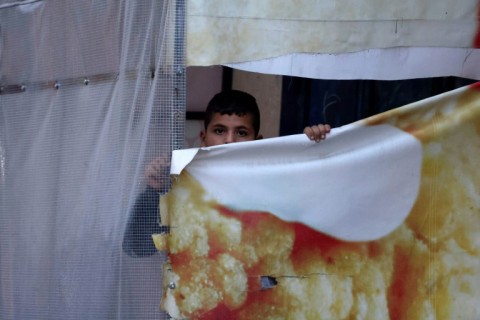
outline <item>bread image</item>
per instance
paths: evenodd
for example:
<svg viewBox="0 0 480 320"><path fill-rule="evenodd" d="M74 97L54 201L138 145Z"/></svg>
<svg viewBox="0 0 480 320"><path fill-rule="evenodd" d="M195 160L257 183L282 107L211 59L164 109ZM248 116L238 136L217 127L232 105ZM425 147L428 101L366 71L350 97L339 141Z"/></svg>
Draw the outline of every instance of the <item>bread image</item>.
<svg viewBox="0 0 480 320"><path fill-rule="evenodd" d="M163 223L170 226L170 234L153 236L159 250L167 250L168 262L163 266L164 292L161 306L174 319L429 319L480 319L480 144L480 87L473 85L362 120L359 125L366 127L389 125L413 137L421 144L419 186L407 215L395 229L380 238L367 241L347 241L318 230L305 223L285 220L266 210L240 210L221 203L186 169L175 179L171 191L160 199L160 209ZM337 202L348 202L350 198L341 193L333 195ZM366 186L355 183L348 192L353 192ZM376 182L365 178L364 185L372 185ZM322 215L322 203L318 203L318 215ZM334 184L331 180L318 183ZM355 229L358 224L351 224L349 228Z"/></svg>

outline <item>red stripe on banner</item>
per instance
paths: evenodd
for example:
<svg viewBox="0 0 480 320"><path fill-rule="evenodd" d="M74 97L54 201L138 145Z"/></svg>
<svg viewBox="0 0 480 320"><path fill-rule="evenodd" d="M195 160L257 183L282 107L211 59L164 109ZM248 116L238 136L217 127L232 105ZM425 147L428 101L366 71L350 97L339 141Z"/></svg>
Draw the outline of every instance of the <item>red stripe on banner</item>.
<svg viewBox="0 0 480 320"><path fill-rule="evenodd" d="M478 90L480 90L480 81L478 82L476 82L470 85L471 88Z"/></svg>

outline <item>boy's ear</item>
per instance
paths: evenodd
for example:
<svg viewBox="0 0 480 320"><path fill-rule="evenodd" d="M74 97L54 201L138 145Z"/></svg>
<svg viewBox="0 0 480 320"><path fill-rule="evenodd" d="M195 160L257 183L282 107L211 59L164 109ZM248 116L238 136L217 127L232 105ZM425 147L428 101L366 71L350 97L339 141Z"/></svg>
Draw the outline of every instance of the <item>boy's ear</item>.
<svg viewBox="0 0 480 320"><path fill-rule="evenodd" d="M201 142L201 147L205 147L205 140L206 134L204 130L201 130L199 134L199 135Z"/></svg>
<svg viewBox="0 0 480 320"><path fill-rule="evenodd" d="M255 138L255 140L259 140L263 139L263 136L264 135L260 134L256 136L258 137Z"/></svg>

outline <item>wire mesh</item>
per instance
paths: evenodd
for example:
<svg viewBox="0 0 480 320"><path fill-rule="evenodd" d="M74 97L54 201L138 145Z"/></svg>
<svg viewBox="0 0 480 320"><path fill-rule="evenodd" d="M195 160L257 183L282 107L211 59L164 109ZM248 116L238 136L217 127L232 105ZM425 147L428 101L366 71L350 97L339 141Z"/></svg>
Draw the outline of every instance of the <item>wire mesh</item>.
<svg viewBox="0 0 480 320"><path fill-rule="evenodd" d="M149 249L152 244L149 235L153 230L163 231L157 209L158 195L169 189L168 170L161 171L161 187L155 190L147 189L144 174L146 165L156 158L169 158L171 150L181 148L183 141L185 106L184 27L185 5L183 0L119 1L55 0L33 1L1 1L0 8L0 319L168 319L159 307L162 290L161 265L165 256ZM132 229L132 222L139 219L138 214L144 215L141 223ZM153 210L136 211L153 203Z"/></svg>

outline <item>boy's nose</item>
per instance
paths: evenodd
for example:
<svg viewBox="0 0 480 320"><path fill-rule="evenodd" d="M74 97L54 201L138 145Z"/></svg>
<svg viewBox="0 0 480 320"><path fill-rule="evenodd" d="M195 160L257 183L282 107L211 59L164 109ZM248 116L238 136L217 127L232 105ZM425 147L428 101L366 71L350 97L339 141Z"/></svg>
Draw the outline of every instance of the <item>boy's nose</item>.
<svg viewBox="0 0 480 320"><path fill-rule="evenodd" d="M230 143L234 143L235 141L235 136L233 132L228 132L225 137L224 143L226 144Z"/></svg>

